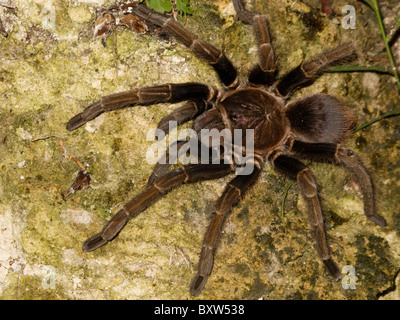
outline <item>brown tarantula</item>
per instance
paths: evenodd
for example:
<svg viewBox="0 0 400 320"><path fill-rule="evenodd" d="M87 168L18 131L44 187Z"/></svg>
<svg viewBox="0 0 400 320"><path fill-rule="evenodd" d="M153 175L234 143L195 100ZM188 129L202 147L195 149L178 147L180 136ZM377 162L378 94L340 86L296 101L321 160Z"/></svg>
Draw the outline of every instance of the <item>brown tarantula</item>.
<svg viewBox="0 0 400 320"><path fill-rule="evenodd" d="M365 216L383 228L386 224L385 219L376 213L373 186L370 176L360 160L354 153L340 144L351 132L354 127L354 119L348 107L331 95L317 94L287 102L296 90L310 85L329 67L353 56L355 52L350 44L343 44L303 63L277 80L278 71L276 58L270 35L267 17L246 10L240 0L232 0L239 20L253 26L258 42L259 61L252 69L245 84L239 82L236 70L226 56L218 49L195 36L172 18L154 12L143 5L132 6L133 13L143 21L156 25L191 49L195 55L209 63L216 71L224 88L223 90L199 83L168 84L153 86L105 96L71 119L66 126L69 131L74 130L102 113L135 105L152 105L158 103L189 101L159 122L158 128L167 129L168 122L174 119L179 125L194 118L193 129L199 134L202 129L254 130L254 144L251 160L254 166L252 172L246 175L236 175L228 184L216 204L213 216L205 235L197 271L190 287L191 295L199 295L212 271L214 255L224 222L234 206L243 198L245 193L256 183L262 173L265 162L270 162L275 170L296 181L307 204L309 217L319 256L332 276L338 281L341 277L341 272L331 256L324 226L324 221L316 183L311 171L300 159L343 165L354 174L363 196ZM238 162L227 164L189 164L170 170L170 164L157 164L145 189L126 204L106 225L101 232L87 239L83 245L83 251L92 251L114 239L131 218L135 217L164 195L182 184L220 178L234 173ZM240 145L242 152L247 151L244 143ZM177 141L178 148L182 141Z"/></svg>

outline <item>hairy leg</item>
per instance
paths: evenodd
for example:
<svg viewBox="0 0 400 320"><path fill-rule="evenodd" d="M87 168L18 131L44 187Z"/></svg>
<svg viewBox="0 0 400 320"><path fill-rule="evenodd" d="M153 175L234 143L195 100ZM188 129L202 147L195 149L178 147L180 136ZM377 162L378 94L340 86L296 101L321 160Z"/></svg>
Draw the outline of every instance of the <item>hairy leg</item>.
<svg viewBox="0 0 400 320"><path fill-rule="evenodd" d="M359 186L363 194L364 208L365 213L366 217L378 225L382 227L386 226L387 224L384 218L376 213L376 206L374 190L372 181L366 169L357 155L353 151L341 147L338 149L337 156L339 163L343 164L347 169L353 173Z"/></svg>
<svg viewBox="0 0 400 320"><path fill-rule="evenodd" d="M202 291L212 271L214 260L214 255L222 230L223 225L228 215L236 204L243 198L244 194L250 187L256 183L262 171L262 170L255 165L253 172L249 175L243 175L235 177L227 186L217 203L214 211L212 220L209 225L204 238L198 266L198 271L191 284L190 291L192 295L196 296Z"/></svg>
<svg viewBox="0 0 400 320"><path fill-rule="evenodd" d="M355 51L350 43L346 43L311 59L303 62L297 67L281 78L276 87L276 93L283 97L288 97L297 90L312 85L317 78L321 76L324 70L332 66L344 62L342 61L350 60L355 57Z"/></svg>
<svg viewBox="0 0 400 320"><path fill-rule="evenodd" d="M179 125L187 122L195 118L200 115L205 111L212 107L212 104L203 100L201 101L190 101L186 103L182 106L174 110L163 118L157 125L157 129L164 130L165 134L169 133L169 127L170 121L175 121Z"/></svg>
<svg viewBox="0 0 400 320"><path fill-rule="evenodd" d="M104 245L115 238L131 218L135 217L149 207L153 203L159 199L165 194L184 183L189 183L220 178L225 176L232 172L230 165L221 164L217 165L198 165L189 165L173 170L158 178L153 183L123 206L121 210L115 214L102 230L102 231L86 240L83 245L83 251L90 252Z"/></svg>
<svg viewBox="0 0 400 320"><path fill-rule="evenodd" d="M187 141L181 140L177 141L176 141L169 146L171 146L176 149L177 154L176 155L172 154L172 156L167 148L165 155L164 153L165 163L163 163L157 162L153 170L153 171L148 180L147 187L155 183L156 180L167 173L170 169L171 165L176 163L178 158L179 158L179 151L181 147L187 143Z"/></svg>
<svg viewBox="0 0 400 320"><path fill-rule="evenodd" d="M292 151L297 153L301 157L315 161L324 162L332 162L338 165L342 165L352 173L355 178L356 182L360 188L363 198L364 206L364 210L366 217L381 227L385 227L387 224L383 217L376 213L376 203L373 182L367 170L358 156L353 151L343 147L338 144L328 143L308 143L294 140L291 147Z"/></svg>
<svg viewBox="0 0 400 320"><path fill-rule="evenodd" d="M284 174L290 178L296 180L300 187L301 192L308 206L309 221L312 227L312 231L315 241L318 254L320 258L327 268L330 274L338 281L341 277L341 272L331 256L330 250L326 236L322 211L318 194L317 186L310 169L297 159L284 155L277 155L271 160L276 170Z"/></svg>
<svg viewBox="0 0 400 320"><path fill-rule="evenodd" d="M174 103L189 100L208 100L212 98L216 90L204 84L194 83L184 83L182 84L167 84L141 88L130 91L113 94L103 97L88 107L83 111L69 120L67 126L67 130L71 131L76 129L105 112L106 112L136 105L149 105L166 102Z"/></svg>
<svg viewBox="0 0 400 320"><path fill-rule="evenodd" d="M271 86L276 80L278 71L277 67L276 58L270 34L267 16L254 13L245 9L241 0L232 0L239 19L244 23L252 25L258 42L258 48L259 62L254 65L249 75L249 83L255 85L260 85Z"/></svg>
<svg viewBox="0 0 400 320"><path fill-rule="evenodd" d="M144 21L148 21L160 27L192 50L196 56L208 62L214 69L217 73L222 83L229 88L236 88L238 85L237 71L229 60L224 54L223 52L212 45L200 39L196 36L188 31L183 26L173 19L157 13L148 8L144 5L139 4L133 8L134 14Z"/></svg>

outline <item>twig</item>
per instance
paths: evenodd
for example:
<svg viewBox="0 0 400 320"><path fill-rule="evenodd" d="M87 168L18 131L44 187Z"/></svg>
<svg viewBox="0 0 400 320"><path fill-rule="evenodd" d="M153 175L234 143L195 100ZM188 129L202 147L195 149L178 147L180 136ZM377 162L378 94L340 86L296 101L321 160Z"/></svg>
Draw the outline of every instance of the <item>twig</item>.
<svg viewBox="0 0 400 320"><path fill-rule="evenodd" d="M57 138L62 140L65 139L65 138L54 135L51 135L47 136L36 138L30 141L33 142L34 142L42 140L46 140L52 138Z"/></svg>
<svg viewBox="0 0 400 320"><path fill-rule="evenodd" d="M67 155L67 153L63 143L63 140L60 141L60 142L63 153L64 158L72 160L84 171L86 171L86 167L75 157L73 156Z"/></svg>

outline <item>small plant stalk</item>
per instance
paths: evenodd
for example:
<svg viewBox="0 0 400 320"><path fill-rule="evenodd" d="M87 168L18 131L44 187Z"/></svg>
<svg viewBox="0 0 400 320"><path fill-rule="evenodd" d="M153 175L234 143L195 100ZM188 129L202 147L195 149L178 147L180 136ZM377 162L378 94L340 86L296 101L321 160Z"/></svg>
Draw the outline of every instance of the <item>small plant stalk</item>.
<svg viewBox="0 0 400 320"><path fill-rule="evenodd" d="M392 70L394 78L395 77L397 84L399 92L400 92L400 80L395 63L389 44L384 27L379 8L377 1L378 0L372 0L373 10L375 11L382 36L385 46L390 63ZM370 2L368 1L368 2L370 6Z"/></svg>
<svg viewBox="0 0 400 320"><path fill-rule="evenodd" d="M348 65L344 65L342 66L338 66L332 67L324 71L329 73L329 72L333 73L338 72L374 72L378 73L387 74L394 76L393 72L387 68L379 66L368 66Z"/></svg>
<svg viewBox="0 0 400 320"><path fill-rule="evenodd" d="M353 131L356 132L357 132L379 121L383 119L392 117L399 116L400 114L400 109L399 109L392 111L382 115L383 116L378 117L363 124L358 127Z"/></svg>
<svg viewBox="0 0 400 320"><path fill-rule="evenodd" d="M284 216L285 208L285 204L289 191L292 187L294 185L295 181L294 180L292 181L286 185L284 192L283 197L281 204L281 217L283 220Z"/></svg>

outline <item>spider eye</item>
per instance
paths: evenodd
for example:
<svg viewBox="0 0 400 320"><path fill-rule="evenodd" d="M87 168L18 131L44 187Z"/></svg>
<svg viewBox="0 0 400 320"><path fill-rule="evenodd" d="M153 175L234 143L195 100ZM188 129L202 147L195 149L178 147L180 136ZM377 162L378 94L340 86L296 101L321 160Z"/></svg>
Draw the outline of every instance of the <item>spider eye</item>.
<svg viewBox="0 0 400 320"><path fill-rule="evenodd" d="M231 113L230 118L233 122L236 122L237 118L238 117L234 114L232 114Z"/></svg>

